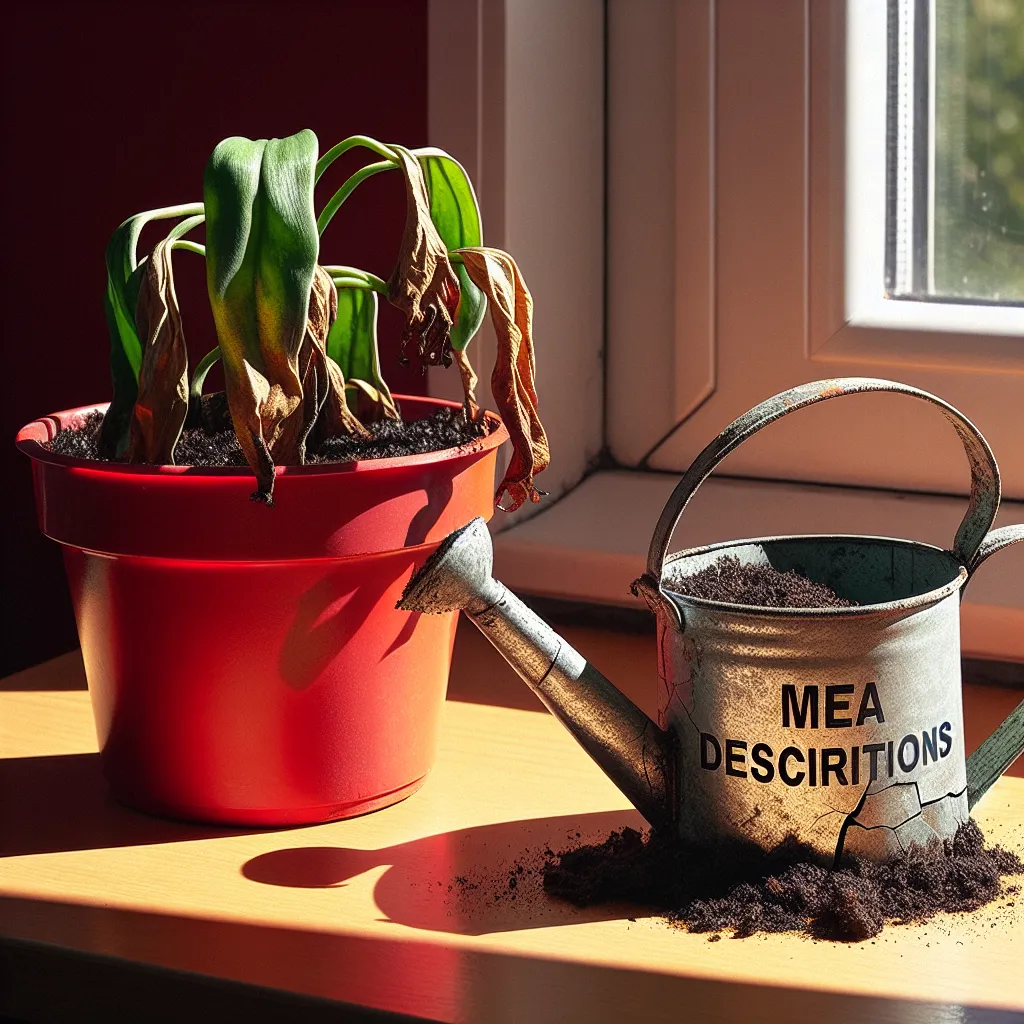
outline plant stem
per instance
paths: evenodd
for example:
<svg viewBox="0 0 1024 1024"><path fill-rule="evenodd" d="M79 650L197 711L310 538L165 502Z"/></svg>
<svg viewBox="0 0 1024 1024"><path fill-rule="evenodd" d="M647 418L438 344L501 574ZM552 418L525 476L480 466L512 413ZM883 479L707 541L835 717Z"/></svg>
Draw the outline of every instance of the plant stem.
<svg viewBox="0 0 1024 1024"><path fill-rule="evenodd" d="M397 169L397 163L383 161L367 165L349 177L341 187L332 197L320 214L317 220L318 233L322 234L337 211L359 184L368 178L383 171Z"/></svg>
<svg viewBox="0 0 1024 1024"><path fill-rule="evenodd" d="M386 295L388 290L387 283L372 273L352 267L329 265L323 268L331 275L336 285L343 281L352 281L351 285L346 282L345 287L361 287L371 289L380 293Z"/></svg>
<svg viewBox="0 0 1024 1024"><path fill-rule="evenodd" d="M130 268L133 272L137 267L137 248L138 240L145 225L153 220L168 219L205 215L205 209L203 203L191 203L146 211L129 218L121 226L130 225L126 247L129 258Z"/></svg>
<svg viewBox="0 0 1024 1024"><path fill-rule="evenodd" d="M343 154L353 148L361 146L368 149L392 163L397 163L396 159L390 148L369 137L356 135L348 138L339 143L326 152L318 161L316 165L314 181L318 181L321 176L334 161Z"/></svg>
<svg viewBox="0 0 1024 1024"><path fill-rule="evenodd" d="M175 250L182 250L195 253L199 255L205 256L206 250L204 245L188 240L179 239L172 242L171 248Z"/></svg>

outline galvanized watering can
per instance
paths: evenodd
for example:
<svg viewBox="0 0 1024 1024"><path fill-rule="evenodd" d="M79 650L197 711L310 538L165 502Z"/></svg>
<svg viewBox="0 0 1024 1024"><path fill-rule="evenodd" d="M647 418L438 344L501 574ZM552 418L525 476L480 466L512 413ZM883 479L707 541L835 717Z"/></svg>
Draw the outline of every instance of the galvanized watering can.
<svg viewBox="0 0 1024 1024"><path fill-rule="evenodd" d="M951 836L978 800L1024 748L1024 701L965 762L960 673L959 600L972 574L989 555L1024 538L1024 524L991 530L1001 497L997 465L985 439L956 409L929 393L885 380L846 378L807 383L768 399L735 421L697 456L671 495L654 531L645 574L633 584L657 616L660 692L659 723L651 720L501 583L493 579L490 537L481 518L451 535L410 581L399 607L420 612L464 611L653 826L700 844L736 840L769 850L791 835L836 861L847 852L877 860L912 845ZM862 536L793 536L734 541L667 555L670 538L690 498L719 462L750 435L783 416L819 401L861 392L896 392L935 404L955 428L965 447L972 475L969 506L950 551L912 541ZM768 609L684 596L672 590L672 578L697 572L724 555L802 573L857 604L849 608Z"/></svg>

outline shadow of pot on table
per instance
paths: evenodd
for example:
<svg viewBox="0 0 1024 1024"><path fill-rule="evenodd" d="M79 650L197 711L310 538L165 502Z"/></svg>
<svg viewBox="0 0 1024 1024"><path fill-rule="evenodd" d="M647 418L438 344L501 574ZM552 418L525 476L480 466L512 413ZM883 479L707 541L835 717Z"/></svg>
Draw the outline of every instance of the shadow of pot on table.
<svg viewBox="0 0 1024 1024"><path fill-rule="evenodd" d="M646 827L637 811L623 810L510 821L436 834L394 846L368 850L329 846L286 847L254 857L242 866L243 876L257 883L294 888L341 889L362 873L387 864L388 868L374 886L374 900L385 920L428 931L474 935L647 915L632 905L616 904L579 908L548 895L543 889L543 863L564 850L604 840L613 829Z"/></svg>

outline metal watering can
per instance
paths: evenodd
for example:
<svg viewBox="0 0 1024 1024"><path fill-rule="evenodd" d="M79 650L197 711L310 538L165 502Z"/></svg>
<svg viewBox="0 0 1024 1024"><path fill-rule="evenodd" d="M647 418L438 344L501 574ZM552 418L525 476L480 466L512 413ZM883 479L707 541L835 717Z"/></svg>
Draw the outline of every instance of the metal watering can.
<svg viewBox="0 0 1024 1024"><path fill-rule="evenodd" d="M1024 701L965 762L960 672L959 601L971 575L989 555L1024 538L1024 524L992 530L1000 499L999 470L986 440L961 413L931 394L892 381L845 377L805 384L776 395L741 416L699 454L675 488L654 530L645 574L632 585L656 614L661 706L657 725L492 575L492 547L482 518L450 535L411 580L398 607L430 614L462 609L649 822L686 840L704 844L735 840L769 850L791 835L836 862L845 852L877 860L915 844L952 836L969 811L1024 747ZM718 463L744 440L784 415L826 399L863 392L895 392L933 403L954 426L965 447L972 474L969 506L950 551L913 541L863 536L792 536L733 541L667 555L670 538L689 500ZM857 604L849 608L775 609L736 605L680 595L672 590L672 578L697 572L725 555L799 572Z"/></svg>

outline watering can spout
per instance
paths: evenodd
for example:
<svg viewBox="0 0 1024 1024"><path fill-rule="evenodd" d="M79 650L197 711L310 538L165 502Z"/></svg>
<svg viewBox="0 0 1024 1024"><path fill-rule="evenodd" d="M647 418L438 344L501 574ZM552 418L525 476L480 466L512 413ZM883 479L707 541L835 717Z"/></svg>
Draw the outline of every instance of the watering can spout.
<svg viewBox="0 0 1024 1024"><path fill-rule="evenodd" d="M652 720L491 574L493 561L491 540L484 520L479 518L449 536L411 579L397 607L406 611L438 614L458 609L464 611L544 703L655 829L671 826L673 802L669 792L672 759L669 738Z"/></svg>

